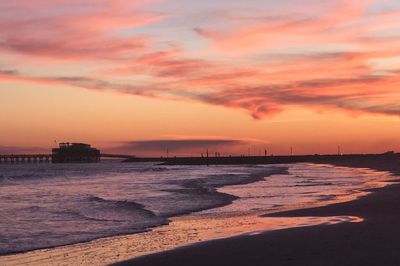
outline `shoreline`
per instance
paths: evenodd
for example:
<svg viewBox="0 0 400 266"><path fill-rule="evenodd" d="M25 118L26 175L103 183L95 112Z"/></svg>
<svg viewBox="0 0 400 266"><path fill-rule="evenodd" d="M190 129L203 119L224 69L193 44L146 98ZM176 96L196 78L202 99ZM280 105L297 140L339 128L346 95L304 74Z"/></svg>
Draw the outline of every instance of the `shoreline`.
<svg viewBox="0 0 400 266"><path fill-rule="evenodd" d="M188 193L187 189L193 193L207 196L214 199L213 204L210 203L206 206L201 207L185 212L179 212L167 217L168 222L155 226L146 228L141 231L129 233L123 233L95 238L77 242L54 246L49 246L41 248L33 249L17 252L2 253L0 256L0 264L5 263L8 265L8 259L10 259L10 265L20 265L14 262L22 260L25 264L30 261L25 258L32 258L46 261L50 261L43 257L64 254L70 254L74 252L79 252L79 249L95 248L99 246L107 245L117 239L125 240L134 239L136 235L141 235L167 227L174 222L198 212L205 210L222 207L230 204L238 197L218 191L218 188L225 186L238 185L242 185L256 182L262 180L266 176L287 173L289 167L279 166L274 166L267 169L265 169L243 176L242 174L225 182L216 182L211 178L207 177L190 180L183 182L173 182L182 185L181 189L170 190L179 193ZM218 202L214 202L217 198Z"/></svg>
<svg viewBox="0 0 400 266"><path fill-rule="evenodd" d="M29 265L56 264L69 265L79 263L79 264L104 265L126 260L132 261L132 257L139 259L144 256L149 257L170 252L184 248L196 248L204 243L219 241L228 241L239 236L248 236L265 232L274 232L268 229L271 225L271 221L263 221L262 215L266 212L258 211L257 216L251 215L239 216L233 223L226 223L225 219L210 220L213 224L205 224L209 227L218 228L219 233L205 238L198 236L187 242L187 239L180 239L184 242L177 246L170 246L171 242L163 240L163 244L167 244L168 248L157 251L151 251L152 246L156 243L151 243L152 236L159 234L164 235L167 231L169 239L182 238L181 230L187 231L192 229L190 223L199 223L198 217L191 219L190 215L181 216L171 219L172 231L169 225L163 226L144 234L123 235L115 237L102 238L85 243L81 243L48 249L42 249L11 255L0 256L0 261L7 262L6 265L18 265L29 263ZM270 216L272 220L276 220L279 226L271 230L286 230L284 228L300 228L303 226L311 226L321 224L334 224L342 222L347 223L356 223L361 221L363 217L357 217L353 215L343 216L310 217L292 218ZM256 219L246 218L246 216L258 217ZM138 242L142 243L141 247L138 248ZM162 262L157 262L163 265L169 265ZM251 231L247 226L252 225ZM132 256L132 254L140 254L138 256ZM248 221L243 223L242 218ZM192 220L188 224L187 219ZM122 262L118 262L114 265L118 265ZM137 251L144 248L145 249L138 252ZM165 253L164 250L170 250ZM175 262L171 265L177 265ZM238 226L239 223L242 227Z"/></svg>
<svg viewBox="0 0 400 266"><path fill-rule="evenodd" d="M164 252L152 254L137 258L113 264L115 266L138 265L195 265L281 265L398 265L400 261L400 254L396 248L400 243L399 235L400 230L397 226L400 222L400 184L391 184L386 187L368 190L370 194L349 202L338 203L325 206L288 211L264 215L268 217L295 217L314 216L318 217L339 216L356 216L365 220L361 223L343 223L331 225L321 225L305 227L299 227L265 232L255 235L245 235L225 239L213 240L179 248ZM336 166L343 166L357 168L369 168L373 170L388 171L394 176L400 175L400 166L394 157L390 160L377 160L373 158L361 160L357 159L348 161L333 160L329 163Z"/></svg>
<svg viewBox="0 0 400 266"><path fill-rule="evenodd" d="M377 161L396 160L400 161L400 153L387 152L380 154L325 154L303 155L276 155L240 156L195 157L134 157L124 160L123 163L146 162L156 162L162 165L247 165L255 165L259 164L263 165L270 164L281 164L304 163L309 163L328 164L332 162L341 164L362 162L369 161Z"/></svg>
<svg viewBox="0 0 400 266"><path fill-rule="evenodd" d="M197 206L193 209L162 215L158 218L165 220L156 225L136 229L130 232L123 232L112 235L107 235L86 239L82 241L78 241L59 245L50 245L26 250L0 253L0 262L2 257L17 255L44 250L49 250L76 245L88 243L101 239L132 235L144 233L169 224L172 219L210 209L222 207L230 204L239 197L224 193L218 191L218 188L225 186L249 184L262 180L264 177L279 174L287 173L288 169L287 167L274 166L268 169L260 171L244 176L238 175L236 179L230 180L224 183L213 182L212 178L207 177L189 180L182 182L174 182L182 187L164 191L186 194L201 197L206 197L211 202L203 206Z"/></svg>

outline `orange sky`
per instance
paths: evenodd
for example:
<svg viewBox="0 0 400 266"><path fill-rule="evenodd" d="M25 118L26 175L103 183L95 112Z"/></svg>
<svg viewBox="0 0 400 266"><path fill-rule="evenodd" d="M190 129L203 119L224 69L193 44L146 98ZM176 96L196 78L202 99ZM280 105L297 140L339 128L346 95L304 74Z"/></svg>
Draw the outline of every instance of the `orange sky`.
<svg viewBox="0 0 400 266"><path fill-rule="evenodd" d="M87 142L111 152L121 152L140 155L163 155L167 148L175 155L198 155L207 149L225 154L258 154L266 149L273 154L288 154L292 145L296 154L317 153L336 153L339 144L344 153L363 153L399 150L400 78L400 4L395 1L332 1L293 0L278 4L274 1L204 1L195 4L176 0L106 1L63 1L37 0L0 3L0 152L31 152L52 147L56 141Z"/></svg>

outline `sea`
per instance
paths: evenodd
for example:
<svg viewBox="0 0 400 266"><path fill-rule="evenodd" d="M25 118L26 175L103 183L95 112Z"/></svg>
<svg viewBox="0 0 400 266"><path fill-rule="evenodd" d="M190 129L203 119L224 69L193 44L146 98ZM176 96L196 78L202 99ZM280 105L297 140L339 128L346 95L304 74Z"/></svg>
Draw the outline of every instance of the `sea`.
<svg viewBox="0 0 400 266"><path fill-rule="evenodd" d="M0 255L12 254L34 250L82 243L101 238L136 234L154 231L167 225L177 217L192 215L207 217L238 217L251 213L271 213L292 209L323 205L353 199L366 194L365 189L382 186L391 178L388 173L369 170L304 163L281 165L238 165L216 166L168 166L155 163L125 163L115 160L109 160L94 164L50 164L46 163L18 164L0 164Z"/></svg>

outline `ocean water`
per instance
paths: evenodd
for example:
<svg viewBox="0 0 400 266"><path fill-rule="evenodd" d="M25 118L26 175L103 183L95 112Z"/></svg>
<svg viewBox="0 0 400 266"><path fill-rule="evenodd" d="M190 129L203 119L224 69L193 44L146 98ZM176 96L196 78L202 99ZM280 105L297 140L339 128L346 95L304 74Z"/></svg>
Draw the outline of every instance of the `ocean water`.
<svg viewBox="0 0 400 266"><path fill-rule="evenodd" d="M185 214L212 215L242 215L247 212L258 211L270 212L334 202L343 198L357 196L363 189L376 186L382 181L390 179L386 173L313 164L220 166L162 166L152 163L122 163L115 161L105 161L98 164L0 164L0 255L82 242L104 237L136 233L154 229L168 223L172 217Z"/></svg>

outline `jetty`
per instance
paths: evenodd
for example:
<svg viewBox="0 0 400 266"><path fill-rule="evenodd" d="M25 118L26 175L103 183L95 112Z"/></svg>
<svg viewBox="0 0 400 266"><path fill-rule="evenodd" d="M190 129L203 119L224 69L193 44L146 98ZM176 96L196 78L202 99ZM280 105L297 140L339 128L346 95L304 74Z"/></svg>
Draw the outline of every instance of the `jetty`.
<svg viewBox="0 0 400 266"><path fill-rule="evenodd" d="M381 154L331 154L321 155L317 154L311 155L294 155L272 156L227 156L205 157L168 157L170 158L162 157L156 158L136 157L125 160L124 162L158 162L164 165L250 165L279 164L302 163L325 163L329 164L334 162L343 164L347 162L350 163L355 163L367 161L376 162L384 162L390 159L390 161L397 161L400 165L400 153L388 152Z"/></svg>

